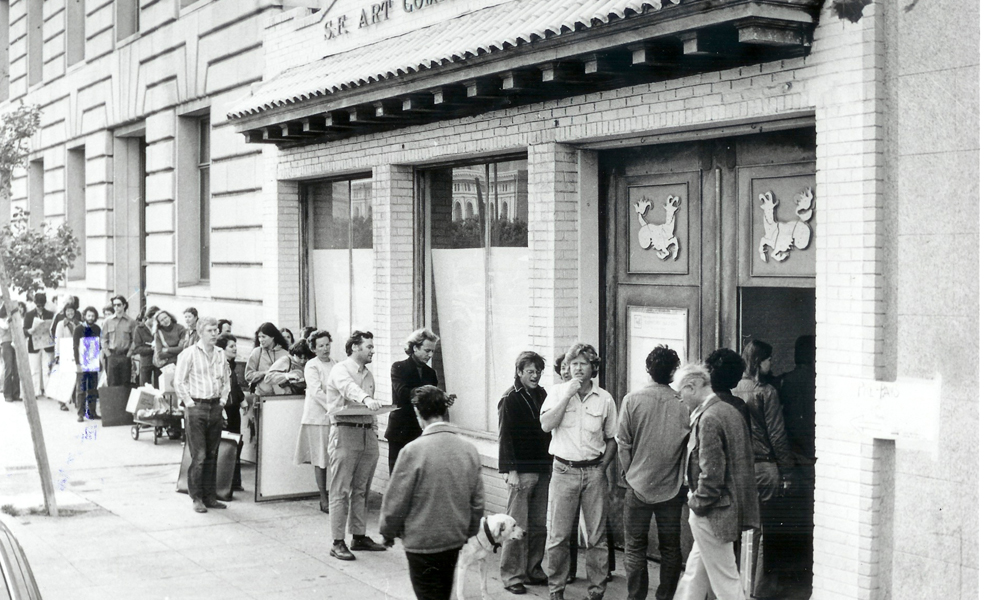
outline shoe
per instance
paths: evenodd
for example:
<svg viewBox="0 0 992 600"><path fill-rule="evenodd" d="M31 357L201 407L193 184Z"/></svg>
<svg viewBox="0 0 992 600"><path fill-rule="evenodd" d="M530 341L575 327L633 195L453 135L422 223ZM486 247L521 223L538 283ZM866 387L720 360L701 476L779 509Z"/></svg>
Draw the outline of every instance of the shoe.
<svg viewBox="0 0 992 600"><path fill-rule="evenodd" d="M587 600L603 600L604 595L601 593L589 593Z"/></svg>
<svg viewBox="0 0 992 600"><path fill-rule="evenodd" d="M198 513L207 513L207 508L202 501L198 500L194 500L193 505L194 511Z"/></svg>
<svg viewBox="0 0 992 600"><path fill-rule="evenodd" d="M64 403L59 403L60 412L61 411L69 411L69 410L68 406Z"/></svg>
<svg viewBox="0 0 992 600"><path fill-rule="evenodd" d="M558 591L556 592L551 592L549 598L549 600L564 600L564 592L562 591Z"/></svg>
<svg viewBox="0 0 992 600"><path fill-rule="evenodd" d="M606 577L606 582L612 582L613 580L613 573L611 572L609 572Z"/></svg>
<svg viewBox="0 0 992 600"><path fill-rule="evenodd" d="M226 509L227 505L221 502L215 500L205 504L206 507L212 509Z"/></svg>
<svg viewBox="0 0 992 600"><path fill-rule="evenodd" d="M320 504L319 509L320 511L325 514L329 514L329 506L325 504Z"/></svg>
<svg viewBox="0 0 992 600"><path fill-rule="evenodd" d="M101 416L96 414L91 414L93 415L88 415L87 418L91 420L100 420L101 418Z"/></svg>
<svg viewBox="0 0 992 600"><path fill-rule="evenodd" d="M366 536L353 536L353 540L351 548L352 551L385 551L386 547L383 545L378 543Z"/></svg>
<svg viewBox="0 0 992 600"><path fill-rule="evenodd" d="M569 584L573 583L577 580L576 574L572 573L571 573L569 574L568 574L565 581L566 585Z"/></svg>
<svg viewBox="0 0 992 600"><path fill-rule="evenodd" d="M525 581L526 585L537 586L547 586L549 582L547 577L539 579L530 579Z"/></svg>
<svg viewBox="0 0 992 600"><path fill-rule="evenodd" d="M343 541L335 541L330 551L330 555L340 560L349 561L356 560L354 555Z"/></svg>
<svg viewBox="0 0 992 600"><path fill-rule="evenodd" d="M515 595L521 595L526 593L526 589L524 585L520 583L515 583L508 586L505 586L504 589Z"/></svg>
<svg viewBox="0 0 992 600"><path fill-rule="evenodd" d="M245 491L245 490L242 485L235 485L233 486L232 487L232 491L241 492Z"/></svg>
<svg viewBox="0 0 992 600"><path fill-rule="evenodd" d="M78 417L77 418L77 422L81 422L80 423L84 422L84 417L80 416Z"/></svg>

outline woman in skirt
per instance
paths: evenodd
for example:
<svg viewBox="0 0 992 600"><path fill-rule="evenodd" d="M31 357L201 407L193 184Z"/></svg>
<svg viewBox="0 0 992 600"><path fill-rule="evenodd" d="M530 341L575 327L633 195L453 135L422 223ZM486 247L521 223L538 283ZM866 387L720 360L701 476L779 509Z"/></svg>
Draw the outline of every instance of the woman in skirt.
<svg viewBox="0 0 992 600"><path fill-rule="evenodd" d="M330 430L330 419L327 413L326 383L330 375L331 367L336 363L330 357L332 337L327 330L316 330L309 336L308 343L317 356L308 361L304 368L304 377L306 384L306 394L295 459L296 464L310 464L314 466L316 482L320 493L320 511L328 513L327 471L328 459L328 442Z"/></svg>

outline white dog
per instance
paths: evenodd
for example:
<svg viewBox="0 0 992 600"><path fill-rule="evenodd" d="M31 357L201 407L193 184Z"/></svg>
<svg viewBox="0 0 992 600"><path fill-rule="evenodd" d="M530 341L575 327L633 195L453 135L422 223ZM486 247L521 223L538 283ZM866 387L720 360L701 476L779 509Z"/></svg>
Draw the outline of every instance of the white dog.
<svg viewBox="0 0 992 600"><path fill-rule="evenodd" d="M487 575L487 558L496 555L504 542L511 539L518 540L523 538L524 532L508 514L494 514L482 518L478 533L467 541L460 552L456 568L456 596L458 600L465 600L464 590L465 576L468 568L478 564L481 583L482 599L491 600L488 590Z"/></svg>

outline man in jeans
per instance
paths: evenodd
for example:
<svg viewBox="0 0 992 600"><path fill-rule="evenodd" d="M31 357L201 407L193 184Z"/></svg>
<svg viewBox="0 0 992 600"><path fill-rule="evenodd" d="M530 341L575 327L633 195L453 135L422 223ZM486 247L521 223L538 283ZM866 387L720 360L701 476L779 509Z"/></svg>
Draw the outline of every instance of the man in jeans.
<svg viewBox="0 0 992 600"><path fill-rule="evenodd" d="M127 300L121 295L116 295L110 300L115 314L103 322L101 348L107 375L107 386L129 386L131 382L131 359L129 355L132 344L136 321L126 314L128 306Z"/></svg>
<svg viewBox="0 0 992 600"><path fill-rule="evenodd" d="M658 600L672 600L681 570L681 516L686 490L683 486L684 458L689 431L689 413L670 386L673 373L680 363L677 352L661 344L650 352L646 360L646 368L653 381L645 387L627 395L621 405L617 437L619 462L623 477L620 484L627 489L624 508L625 564L627 576L628 600L645 600L648 589L648 573L646 559L650 521L654 515L658 533L660 561L660 582L655 595Z"/></svg>
<svg viewBox="0 0 992 600"><path fill-rule="evenodd" d="M225 509L226 505L217 500L216 487L217 458L223 429L223 408L230 390L230 369L223 350L215 345L219 332L217 320L206 316L197 323L199 337L197 343L182 351L177 358L174 386L178 397L185 407L186 434L192 460L188 472L188 492L194 504L194 510L199 513L206 513L208 508Z"/></svg>
<svg viewBox="0 0 992 600"><path fill-rule="evenodd" d="M571 381L554 386L541 409L540 419L543 430L553 432L549 450L554 457L549 493L548 532L549 584L551 600L563 600L569 561L568 541L576 514L581 508L588 535L586 562L589 600L601 600L604 596L608 569L608 554L606 536L606 509L607 487L605 467L616 456L617 414L615 402L611 395L591 381L598 374L600 359L593 346L576 342L566 354L562 365L569 370Z"/></svg>
<svg viewBox="0 0 992 600"><path fill-rule="evenodd" d="M375 399L375 383L371 372L367 367L375 352L372 332L354 331L345 343L346 359L334 365L330 370L325 388L331 424L328 446L327 482L332 538L331 556L343 560L356 560L352 551L385 551L385 547L366 536L367 497L379 455L376 418L374 414L382 405ZM353 535L351 549L345 544L346 524ZM359 414L338 414L344 412Z"/></svg>
<svg viewBox="0 0 992 600"><path fill-rule="evenodd" d="M499 468L508 486L507 512L525 532L524 539L504 541L501 559L501 577L506 590L518 595L527 592L524 583L538 586L547 584L548 579L541 566L547 535L547 510L552 458L549 453L551 435L542 429L539 414L548 393L539 384L545 365L544 359L535 352L525 351L516 358L514 385L505 392L498 405L499 423Z"/></svg>

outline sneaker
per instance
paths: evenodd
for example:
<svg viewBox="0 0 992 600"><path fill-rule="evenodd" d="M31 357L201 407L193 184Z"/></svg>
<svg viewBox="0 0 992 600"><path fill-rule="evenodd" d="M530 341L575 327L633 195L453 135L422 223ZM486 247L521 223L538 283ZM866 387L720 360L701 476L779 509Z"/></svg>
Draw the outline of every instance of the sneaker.
<svg viewBox="0 0 992 600"><path fill-rule="evenodd" d="M215 500L205 504L206 507L212 509L226 509L227 505L221 502Z"/></svg>
<svg viewBox="0 0 992 600"><path fill-rule="evenodd" d="M562 591L558 591L554 592L550 592L550 597L549 595L550 600L564 600L564 592Z"/></svg>
<svg viewBox="0 0 992 600"><path fill-rule="evenodd" d="M330 551L330 555L340 560L349 561L356 560L354 555L343 541L335 541Z"/></svg>
<svg viewBox="0 0 992 600"><path fill-rule="evenodd" d="M515 583L503 588L512 594L517 595L522 595L526 593L526 589L524 585L520 583Z"/></svg>
<svg viewBox="0 0 992 600"><path fill-rule="evenodd" d="M68 406L64 403L60 402L59 405L60 412L61 411L69 411L69 410Z"/></svg>
<svg viewBox="0 0 992 600"><path fill-rule="evenodd" d="M374 551L378 552L387 550L385 546L376 542L367 536L354 536L351 548L354 551Z"/></svg>
<svg viewBox="0 0 992 600"><path fill-rule="evenodd" d="M207 513L207 508L201 500L194 500L193 505L194 511L198 513Z"/></svg>

